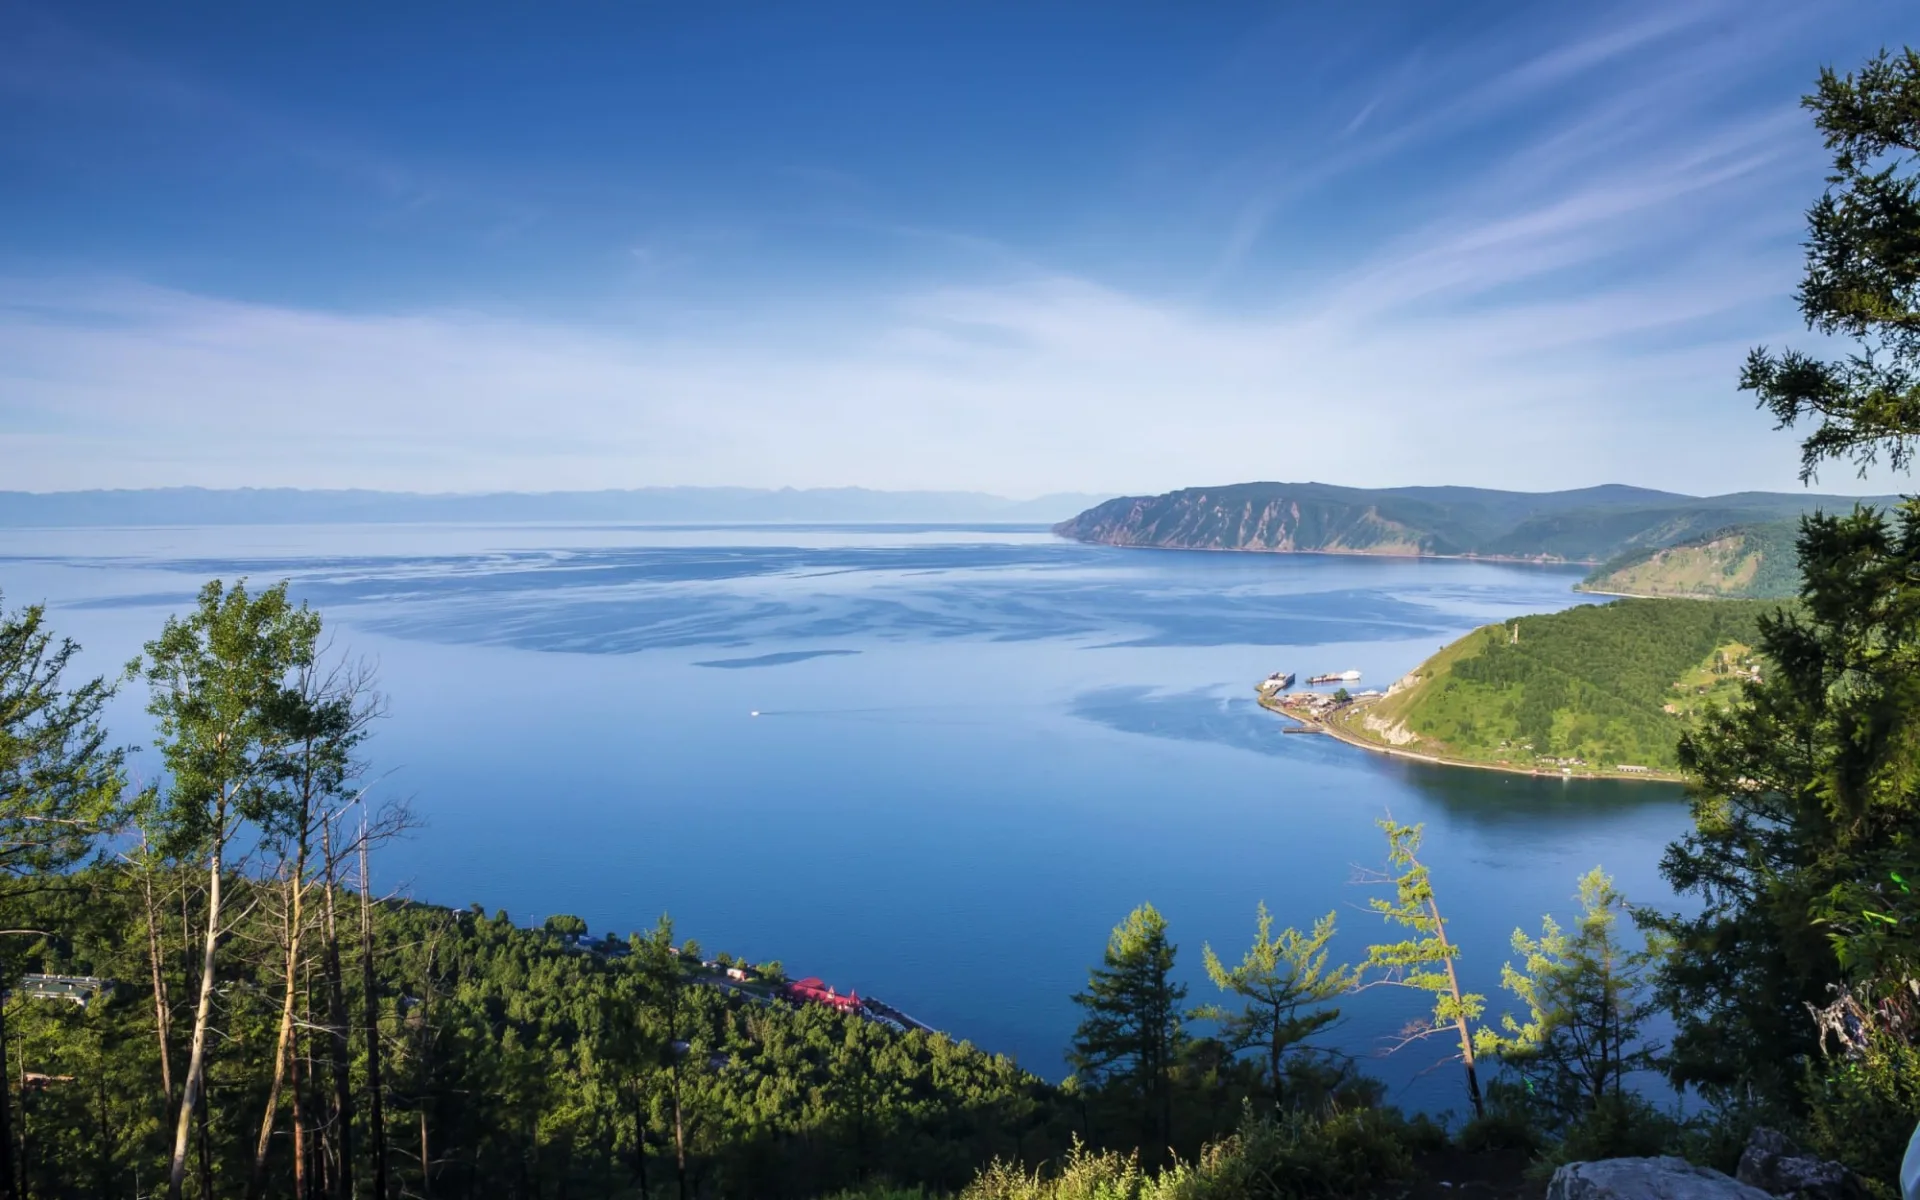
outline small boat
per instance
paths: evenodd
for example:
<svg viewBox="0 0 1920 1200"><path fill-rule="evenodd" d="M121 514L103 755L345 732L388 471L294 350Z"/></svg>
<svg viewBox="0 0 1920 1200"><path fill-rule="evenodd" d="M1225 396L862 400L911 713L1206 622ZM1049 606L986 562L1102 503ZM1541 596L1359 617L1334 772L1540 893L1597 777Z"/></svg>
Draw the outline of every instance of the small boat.
<svg viewBox="0 0 1920 1200"><path fill-rule="evenodd" d="M1357 670L1350 670L1339 673L1331 673L1310 677L1308 683L1314 685L1333 683L1358 682L1361 678L1361 673Z"/></svg>

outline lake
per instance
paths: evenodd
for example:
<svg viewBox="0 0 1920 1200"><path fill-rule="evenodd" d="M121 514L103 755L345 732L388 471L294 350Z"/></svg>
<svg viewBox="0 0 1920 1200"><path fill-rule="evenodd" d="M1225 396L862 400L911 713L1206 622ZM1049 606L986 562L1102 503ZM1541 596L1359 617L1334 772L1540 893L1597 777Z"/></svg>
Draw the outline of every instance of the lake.
<svg viewBox="0 0 1920 1200"><path fill-rule="evenodd" d="M1443 644L1482 623L1575 605L1579 569L1437 560L1126 550L1066 543L1035 527L276 527L0 531L0 584L7 606L46 600L57 629L83 642L90 670L115 670L210 578L289 579L352 651L376 660L390 709L370 748L387 794L408 797L425 826L376 861L376 883L433 902L504 909L523 922L575 912L597 933L644 928L665 910L700 943L873 995L1056 1079L1077 1012L1070 1001L1115 923L1144 900L1168 916L1194 1002L1216 998L1199 965L1203 941L1237 962L1263 899L1284 925L1339 911L1345 954L1383 931L1354 872L1382 865L1381 815L1427 824L1426 857L1470 986L1494 994L1513 928L1570 911L1577 875L1601 863L1635 901L1672 903L1655 864L1688 820L1681 791L1665 784L1540 779L1406 764L1313 736L1290 736L1253 701L1253 683L1273 671L1363 671L1364 685L1384 687ZM1369 1064L1404 1105L1464 1109L1457 1070L1421 1074L1445 1051L1436 1043ZM1333 1042L1366 1056L1421 1009L1417 997L1384 988L1352 1002ZM126 741L147 738L139 686L115 702L114 729Z"/></svg>

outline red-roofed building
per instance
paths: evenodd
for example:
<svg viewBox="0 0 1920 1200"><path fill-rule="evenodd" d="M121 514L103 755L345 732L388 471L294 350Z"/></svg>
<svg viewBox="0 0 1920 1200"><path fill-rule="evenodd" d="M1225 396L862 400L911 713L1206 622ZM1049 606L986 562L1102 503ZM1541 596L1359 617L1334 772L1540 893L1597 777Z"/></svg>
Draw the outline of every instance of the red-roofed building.
<svg viewBox="0 0 1920 1200"><path fill-rule="evenodd" d="M856 991L841 995L816 976L789 983L783 991L789 998L799 1002L821 1003L845 1012L855 1012L861 1010L862 1002Z"/></svg>

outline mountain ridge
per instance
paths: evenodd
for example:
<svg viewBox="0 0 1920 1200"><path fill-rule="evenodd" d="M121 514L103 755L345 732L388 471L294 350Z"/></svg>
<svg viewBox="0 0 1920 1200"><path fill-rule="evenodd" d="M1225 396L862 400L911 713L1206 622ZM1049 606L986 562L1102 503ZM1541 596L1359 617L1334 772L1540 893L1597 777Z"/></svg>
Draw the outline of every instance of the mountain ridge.
<svg viewBox="0 0 1920 1200"><path fill-rule="evenodd" d="M1846 509L1857 503L1887 504L1895 498L1749 492L1717 497L1698 497L1616 484L1554 492L1530 493L1459 487L1351 488L1319 483L1261 482L1179 490L1155 496L1125 496L1104 502L1052 527L1056 535L1084 542L1120 546L1268 552L1311 552L1478 558L1595 565L1736 527L1778 522L1818 508Z"/></svg>

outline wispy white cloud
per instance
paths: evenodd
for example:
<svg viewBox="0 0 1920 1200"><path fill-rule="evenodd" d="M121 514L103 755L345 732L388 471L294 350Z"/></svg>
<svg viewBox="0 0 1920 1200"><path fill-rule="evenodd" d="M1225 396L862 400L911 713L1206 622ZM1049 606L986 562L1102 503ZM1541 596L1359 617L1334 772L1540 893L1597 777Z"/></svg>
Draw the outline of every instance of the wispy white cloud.
<svg viewBox="0 0 1920 1200"><path fill-rule="evenodd" d="M1256 247L1293 212L1309 210L1358 174L1385 171L1402 160L1448 155L1456 165L1423 181L1435 202L1460 207L1494 198L1496 186L1581 186L1560 176L1583 168L1632 169L1632 158L1666 152L1726 119L1717 106L1755 77L1812 17L1803 5L1700 0L1686 4L1613 4L1576 9L1574 30L1533 28L1541 22L1524 14L1493 35L1409 51L1407 60L1381 70L1391 92L1377 93L1343 127L1332 113L1323 124L1338 135L1317 139L1313 121L1276 122L1277 140L1265 154L1255 149L1234 158L1236 203L1206 281L1211 288L1253 267ZM1737 20L1740 37L1719 36L1715 30ZM1357 189L1356 199L1385 185L1376 180ZM1600 87L1586 77L1609 73Z"/></svg>
<svg viewBox="0 0 1920 1200"><path fill-rule="evenodd" d="M1119 285L1117 275L1004 237L867 212L871 188L826 166L799 175L834 198L822 223L968 264L965 272L902 272L858 288L693 315L661 283L721 241L747 255L736 232L666 227L607 251L628 273L655 281L647 305L585 323L470 306L352 313L236 300L115 278L0 278L0 487L281 484L449 489L598 487L685 483L980 487L1021 495L1062 489L1141 490L1242 479L1319 477L1360 484L1452 482L1544 489L1616 481L1695 491L1792 486L1795 451L1731 386L1746 345L1802 339L1786 296L1798 268L1797 209L1819 180L1818 147L1788 98L1743 95L1754 41L1784 38L1802 17L1763 6L1736 43L1706 36L1734 8L1717 1L1689 7L1620 7L1550 44L1459 49L1385 67L1331 107L1307 170L1255 152L1190 189L1215 201L1213 283L1239 282L1231 305L1214 289ZM1384 165L1413 180L1433 143L1472 134L1471 163L1397 199L1391 223L1354 236L1327 218L1346 198L1359 205ZM1313 268L1265 289L1248 281L1267 242L1318 242ZM1617 87L1570 88L1614 69Z"/></svg>
<svg viewBox="0 0 1920 1200"><path fill-rule="evenodd" d="M1750 307L1763 273L1728 261L1704 261L1693 288L1628 282L1555 303L1488 304L1471 313L1392 314L1395 303L1226 316L1059 276L915 292L835 325L813 344L778 347L722 327L694 340L453 311L357 317L238 303L129 285L7 285L0 294L0 419L14 486L287 483L459 489L741 482L989 487L1011 493L1163 487L1240 478L1317 476L1380 484L1421 479L1550 488L1613 480L1707 488L1781 486L1792 478L1792 452L1730 390L1741 341L1714 323L1776 331ZM1708 335L1623 353L1631 339L1674 329L1705 328ZM1409 262L1399 298L1410 301L1431 285ZM1374 291L1394 288L1392 263L1368 265ZM1482 255L1506 253L1498 239L1481 239Z"/></svg>

